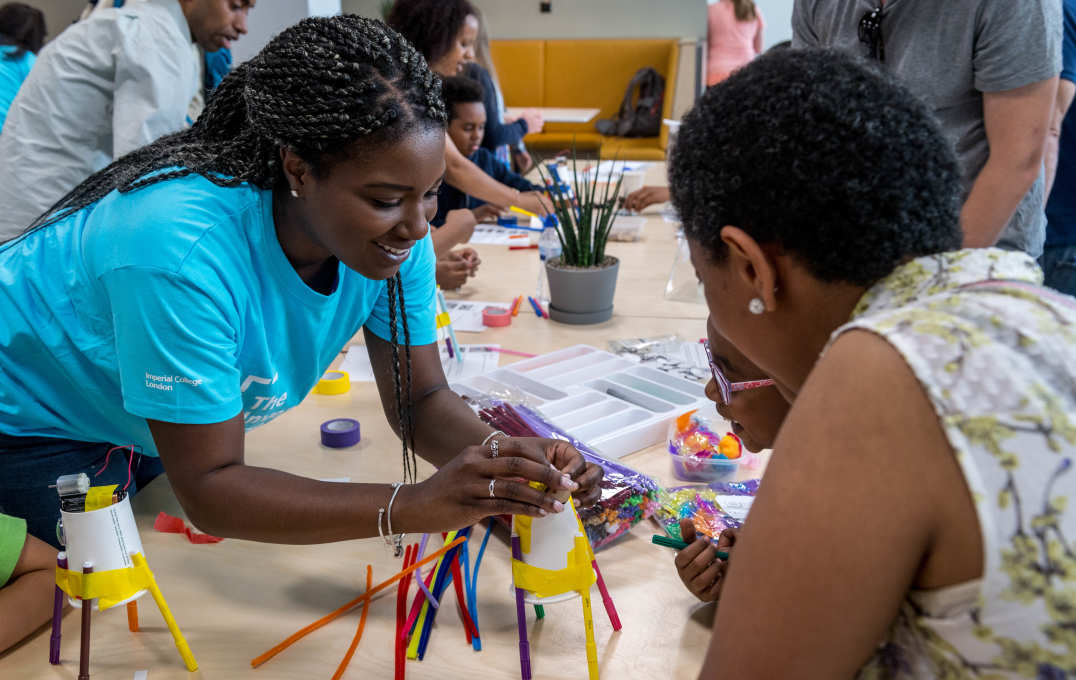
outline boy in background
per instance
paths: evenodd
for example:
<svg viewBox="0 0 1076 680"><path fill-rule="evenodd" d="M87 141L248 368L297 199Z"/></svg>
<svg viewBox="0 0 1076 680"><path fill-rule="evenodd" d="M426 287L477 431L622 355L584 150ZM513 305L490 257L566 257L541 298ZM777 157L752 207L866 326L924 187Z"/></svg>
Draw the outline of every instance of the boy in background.
<svg viewBox="0 0 1076 680"><path fill-rule="evenodd" d="M466 194L446 182L441 186L437 213L431 223L435 228L433 239L435 251L438 255L437 279L442 288L455 289L475 273L479 260L474 249L466 248L452 251L453 247L468 241L477 222L495 220L502 210ZM448 134L453 143L461 153L495 180L523 192L540 191L541 187L532 183L510 170L488 149L481 147L486 121L482 86L471 78L455 76L443 78L442 95L449 115Z"/></svg>

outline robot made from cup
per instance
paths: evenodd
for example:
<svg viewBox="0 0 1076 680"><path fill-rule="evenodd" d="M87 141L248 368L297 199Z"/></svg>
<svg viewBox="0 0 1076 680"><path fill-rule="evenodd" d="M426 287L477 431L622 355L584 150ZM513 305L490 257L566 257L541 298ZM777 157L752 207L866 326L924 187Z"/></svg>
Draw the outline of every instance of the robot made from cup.
<svg viewBox="0 0 1076 680"><path fill-rule="evenodd" d="M591 605L590 589L597 581L614 630L619 630L621 626L611 599L601 580L592 549L570 496L557 497L564 503L565 511L538 518L517 515L513 517L512 538L513 555L512 566L513 584L516 590L517 616L519 620L521 671L523 680L529 680L531 676L524 607L524 602L539 607L580 597L582 601L589 679L598 680L598 664Z"/></svg>
<svg viewBox="0 0 1076 680"><path fill-rule="evenodd" d="M121 605L127 605L130 630L135 633L138 629L136 601L149 591L164 618L187 669L194 672L198 666L147 564L128 496L114 486L91 487L85 474L63 476L56 481L61 503L61 523L58 527L58 534L66 549L58 555L50 663L59 664L59 651L62 599L64 593L73 607L83 610L83 637L89 634L89 612L94 609L102 611ZM80 665L88 667L88 640L83 640Z"/></svg>

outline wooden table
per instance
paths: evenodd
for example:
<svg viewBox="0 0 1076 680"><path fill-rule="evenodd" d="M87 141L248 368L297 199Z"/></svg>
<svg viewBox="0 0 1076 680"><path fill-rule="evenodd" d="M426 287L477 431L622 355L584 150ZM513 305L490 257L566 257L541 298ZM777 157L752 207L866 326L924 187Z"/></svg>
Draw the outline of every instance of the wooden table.
<svg viewBox="0 0 1076 680"><path fill-rule="evenodd" d="M587 123L599 114L601 109L595 108L540 107L506 107L507 116L514 119L519 118L525 110L532 109L536 110L542 114L544 122L551 123Z"/></svg>
<svg viewBox="0 0 1076 680"><path fill-rule="evenodd" d="M379 538L311 546L280 546L230 539L214 545L194 546L178 535L157 533L151 526L158 511L183 515L166 479L159 478L134 498L134 507L148 561L201 667L197 674L187 674L151 598L141 599L142 632L130 634L122 608L94 614L91 671L94 678L131 678L136 670L149 669L149 680L196 677L256 680L330 678L352 639L360 612L353 612L319 630L255 671L249 660L360 593L365 585L365 566L372 563L375 584L399 571L399 563ZM707 645L714 607L700 604L682 587L672 563L673 552L648 542L657 527L648 521L596 556L625 627L614 634L594 589L594 617L602 678L613 680L632 678L695 678ZM247 461L315 478L349 477L355 481L392 482L403 475L399 444L386 423L374 385L358 383L344 396L311 395L299 407L247 435ZM690 339L704 334L705 308L697 304L665 302L661 293L675 250L674 227L652 211L641 242L611 244L608 251L622 259L613 319L600 325L575 327L541 320L524 309L510 327L468 335L461 342L480 340L540 354L582 342L603 348L610 339L675 333ZM484 650L475 653L466 643L452 593L436 625L424 661L407 663L407 678L481 678L488 680L519 678L516 620L510 585L510 551L500 531L491 542L480 571L478 611ZM587 677L582 619L579 600L546 607L546 618L538 624L529 610L531 657L535 679L581 680ZM504 246L478 246L483 262L479 276L461 290L465 298L505 301L534 289L539 261L535 250L508 251ZM69 611L65 617L61 666L48 665L48 627L0 658L0 678L76 678L77 672L79 616ZM374 599L361 643L344 678L392 678L395 588ZM318 424L333 417L355 417L362 423L363 442L350 450L332 450L319 446ZM622 459L665 484L676 484L661 446ZM433 468L420 459L420 475L429 475Z"/></svg>

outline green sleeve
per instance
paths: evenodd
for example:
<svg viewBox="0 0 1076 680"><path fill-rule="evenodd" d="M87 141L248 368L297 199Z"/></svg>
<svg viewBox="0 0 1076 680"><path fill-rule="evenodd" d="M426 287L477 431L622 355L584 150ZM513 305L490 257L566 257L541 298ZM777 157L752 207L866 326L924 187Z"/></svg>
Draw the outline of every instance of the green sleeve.
<svg viewBox="0 0 1076 680"><path fill-rule="evenodd" d="M27 533L25 520L0 513L0 587L6 585L12 574L22 552Z"/></svg>

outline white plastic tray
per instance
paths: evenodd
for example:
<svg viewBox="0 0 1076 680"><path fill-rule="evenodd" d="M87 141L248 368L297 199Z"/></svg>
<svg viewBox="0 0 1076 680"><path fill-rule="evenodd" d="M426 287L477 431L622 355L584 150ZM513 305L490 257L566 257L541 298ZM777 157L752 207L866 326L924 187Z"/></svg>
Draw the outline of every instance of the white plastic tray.
<svg viewBox="0 0 1076 680"><path fill-rule="evenodd" d="M587 345L578 345L515 363L492 372L460 381L452 386L457 393L474 398L482 394L523 393L550 422L610 458L617 458L665 441L668 423L681 413L709 405L704 393L704 385L661 372Z"/></svg>

